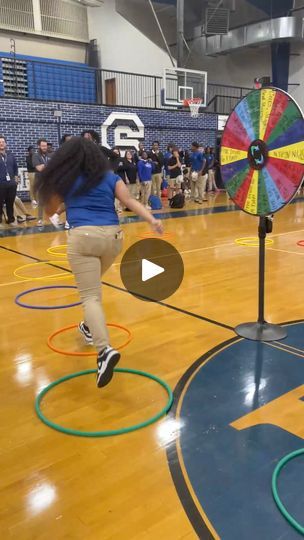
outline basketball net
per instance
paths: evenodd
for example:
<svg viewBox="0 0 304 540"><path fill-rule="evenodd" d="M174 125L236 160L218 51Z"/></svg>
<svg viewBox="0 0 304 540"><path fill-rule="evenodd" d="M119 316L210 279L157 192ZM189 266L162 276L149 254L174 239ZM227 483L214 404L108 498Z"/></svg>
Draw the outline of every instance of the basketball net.
<svg viewBox="0 0 304 540"><path fill-rule="evenodd" d="M195 118L199 116L199 110L201 106L202 102L202 98L192 98L188 99L185 99L183 103L185 104L183 105L190 108L190 111L191 117Z"/></svg>

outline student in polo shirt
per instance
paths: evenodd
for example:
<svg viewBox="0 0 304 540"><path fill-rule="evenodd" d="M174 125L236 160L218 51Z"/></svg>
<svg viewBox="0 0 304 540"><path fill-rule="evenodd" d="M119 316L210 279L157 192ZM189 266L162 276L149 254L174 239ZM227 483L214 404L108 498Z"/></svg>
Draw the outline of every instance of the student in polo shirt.
<svg viewBox="0 0 304 540"><path fill-rule="evenodd" d="M51 216L61 202L65 203L70 229L68 233L68 259L77 284L84 312L84 321L79 324L79 330L87 342L95 345L97 352L97 387L104 387L112 380L114 368L120 358L120 354L110 346L109 336L101 301L101 277L111 266L123 248L123 235L115 208L115 197L151 225L153 231L161 234L163 230L162 223L158 220L131 196L123 180L109 169L108 160L96 144L81 137L72 139L61 146L38 179L37 185L39 198L45 206L46 212Z"/></svg>
<svg viewBox="0 0 304 540"><path fill-rule="evenodd" d="M152 180L153 166L152 162L148 158L148 154L144 151L140 160L139 161L137 166L138 170L138 176L140 181L141 187L141 202L147 209L151 209L148 203L151 193Z"/></svg>
<svg viewBox="0 0 304 540"><path fill-rule="evenodd" d="M191 190L191 199L200 204L204 201L206 201L206 186L207 182L208 174L206 174L206 169L207 161L203 153L199 149L199 145L197 142L193 142L192 145L190 158L191 166L190 178ZM197 189L197 195L195 194Z"/></svg>
<svg viewBox="0 0 304 540"><path fill-rule="evenodd" d="M14 209L14 203L17 189L18 171L18 165L15 156L9 151L7 151L7 143L5 137L1 135L0 138L0 224L2 224L3 209L3 205L6 204L7 222L10 226L15 224Z"/></svg>

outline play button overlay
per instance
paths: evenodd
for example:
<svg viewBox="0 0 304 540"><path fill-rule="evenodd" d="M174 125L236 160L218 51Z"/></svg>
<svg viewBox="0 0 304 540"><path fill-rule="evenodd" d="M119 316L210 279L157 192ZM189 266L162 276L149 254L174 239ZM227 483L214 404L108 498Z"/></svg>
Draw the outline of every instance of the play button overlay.
<svg viewBox="0 0 304 540"><path fill-rule="evenodd" d="M164 272L165 270L164 268L157 265L146 259L142 259L142 281L144 282Z"/></svg>
<svg viewBox="0 0 304 540"><path fill-rule="evenodd" d="M147 239L136 242L128 249L123 256L120 269L121 273L121 278L126 289L132 294L141 300L150 301L160 301L166 299L176 292L182 282L184 274L184 267L182 258L174 246L167 242L160 239Z"/></svg>

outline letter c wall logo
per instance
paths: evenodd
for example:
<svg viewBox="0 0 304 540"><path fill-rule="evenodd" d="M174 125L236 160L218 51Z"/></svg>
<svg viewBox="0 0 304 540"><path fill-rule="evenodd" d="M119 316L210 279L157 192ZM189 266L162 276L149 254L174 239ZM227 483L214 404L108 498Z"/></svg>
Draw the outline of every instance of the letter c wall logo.
<svg viewBox="0 0 304 540"><path fill-rule="evenodd" d="M101 135L102 145L108 148L112 146L109 142L109 131L111 127L113 127L114 133L114 146L118 146L122 149L134 148L138 148L139 141L144 139L144 125L137 114L124 112L112 112L106 119L101 128Z"/></svg>

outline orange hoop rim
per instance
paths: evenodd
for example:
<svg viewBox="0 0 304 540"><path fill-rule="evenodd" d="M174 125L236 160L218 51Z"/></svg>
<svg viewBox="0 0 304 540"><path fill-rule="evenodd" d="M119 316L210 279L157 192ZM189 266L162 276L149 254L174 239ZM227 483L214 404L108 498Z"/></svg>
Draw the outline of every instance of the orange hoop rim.
<svg viewBox="0 0 304 540"><path fill-rule="evenodd" d="M50 349L59 354L67 356L76 356L83 357L96 356L96 351L92 352L80 352L68 351L55 347L52 343L53 339L58 335L67 331L74 328L78 328L78 324L73 324L61 328L57 330L50 335L47 340L47 344ZM124 348L129 344L132 339L132 335L131 331L127 328L121 325L112 323L108 323L106 327L111 327L120 329L124 331L128 336L125 342L121 345L115 348L116 350L120 350Z"/></svg>
<svg viewBox="0 0 304 540"><path fill-rule="evenodd" d="M198 104L202 104L203 99L198 97L196 98L187 98L183 100L183 104L186 106Z"/></svg>

